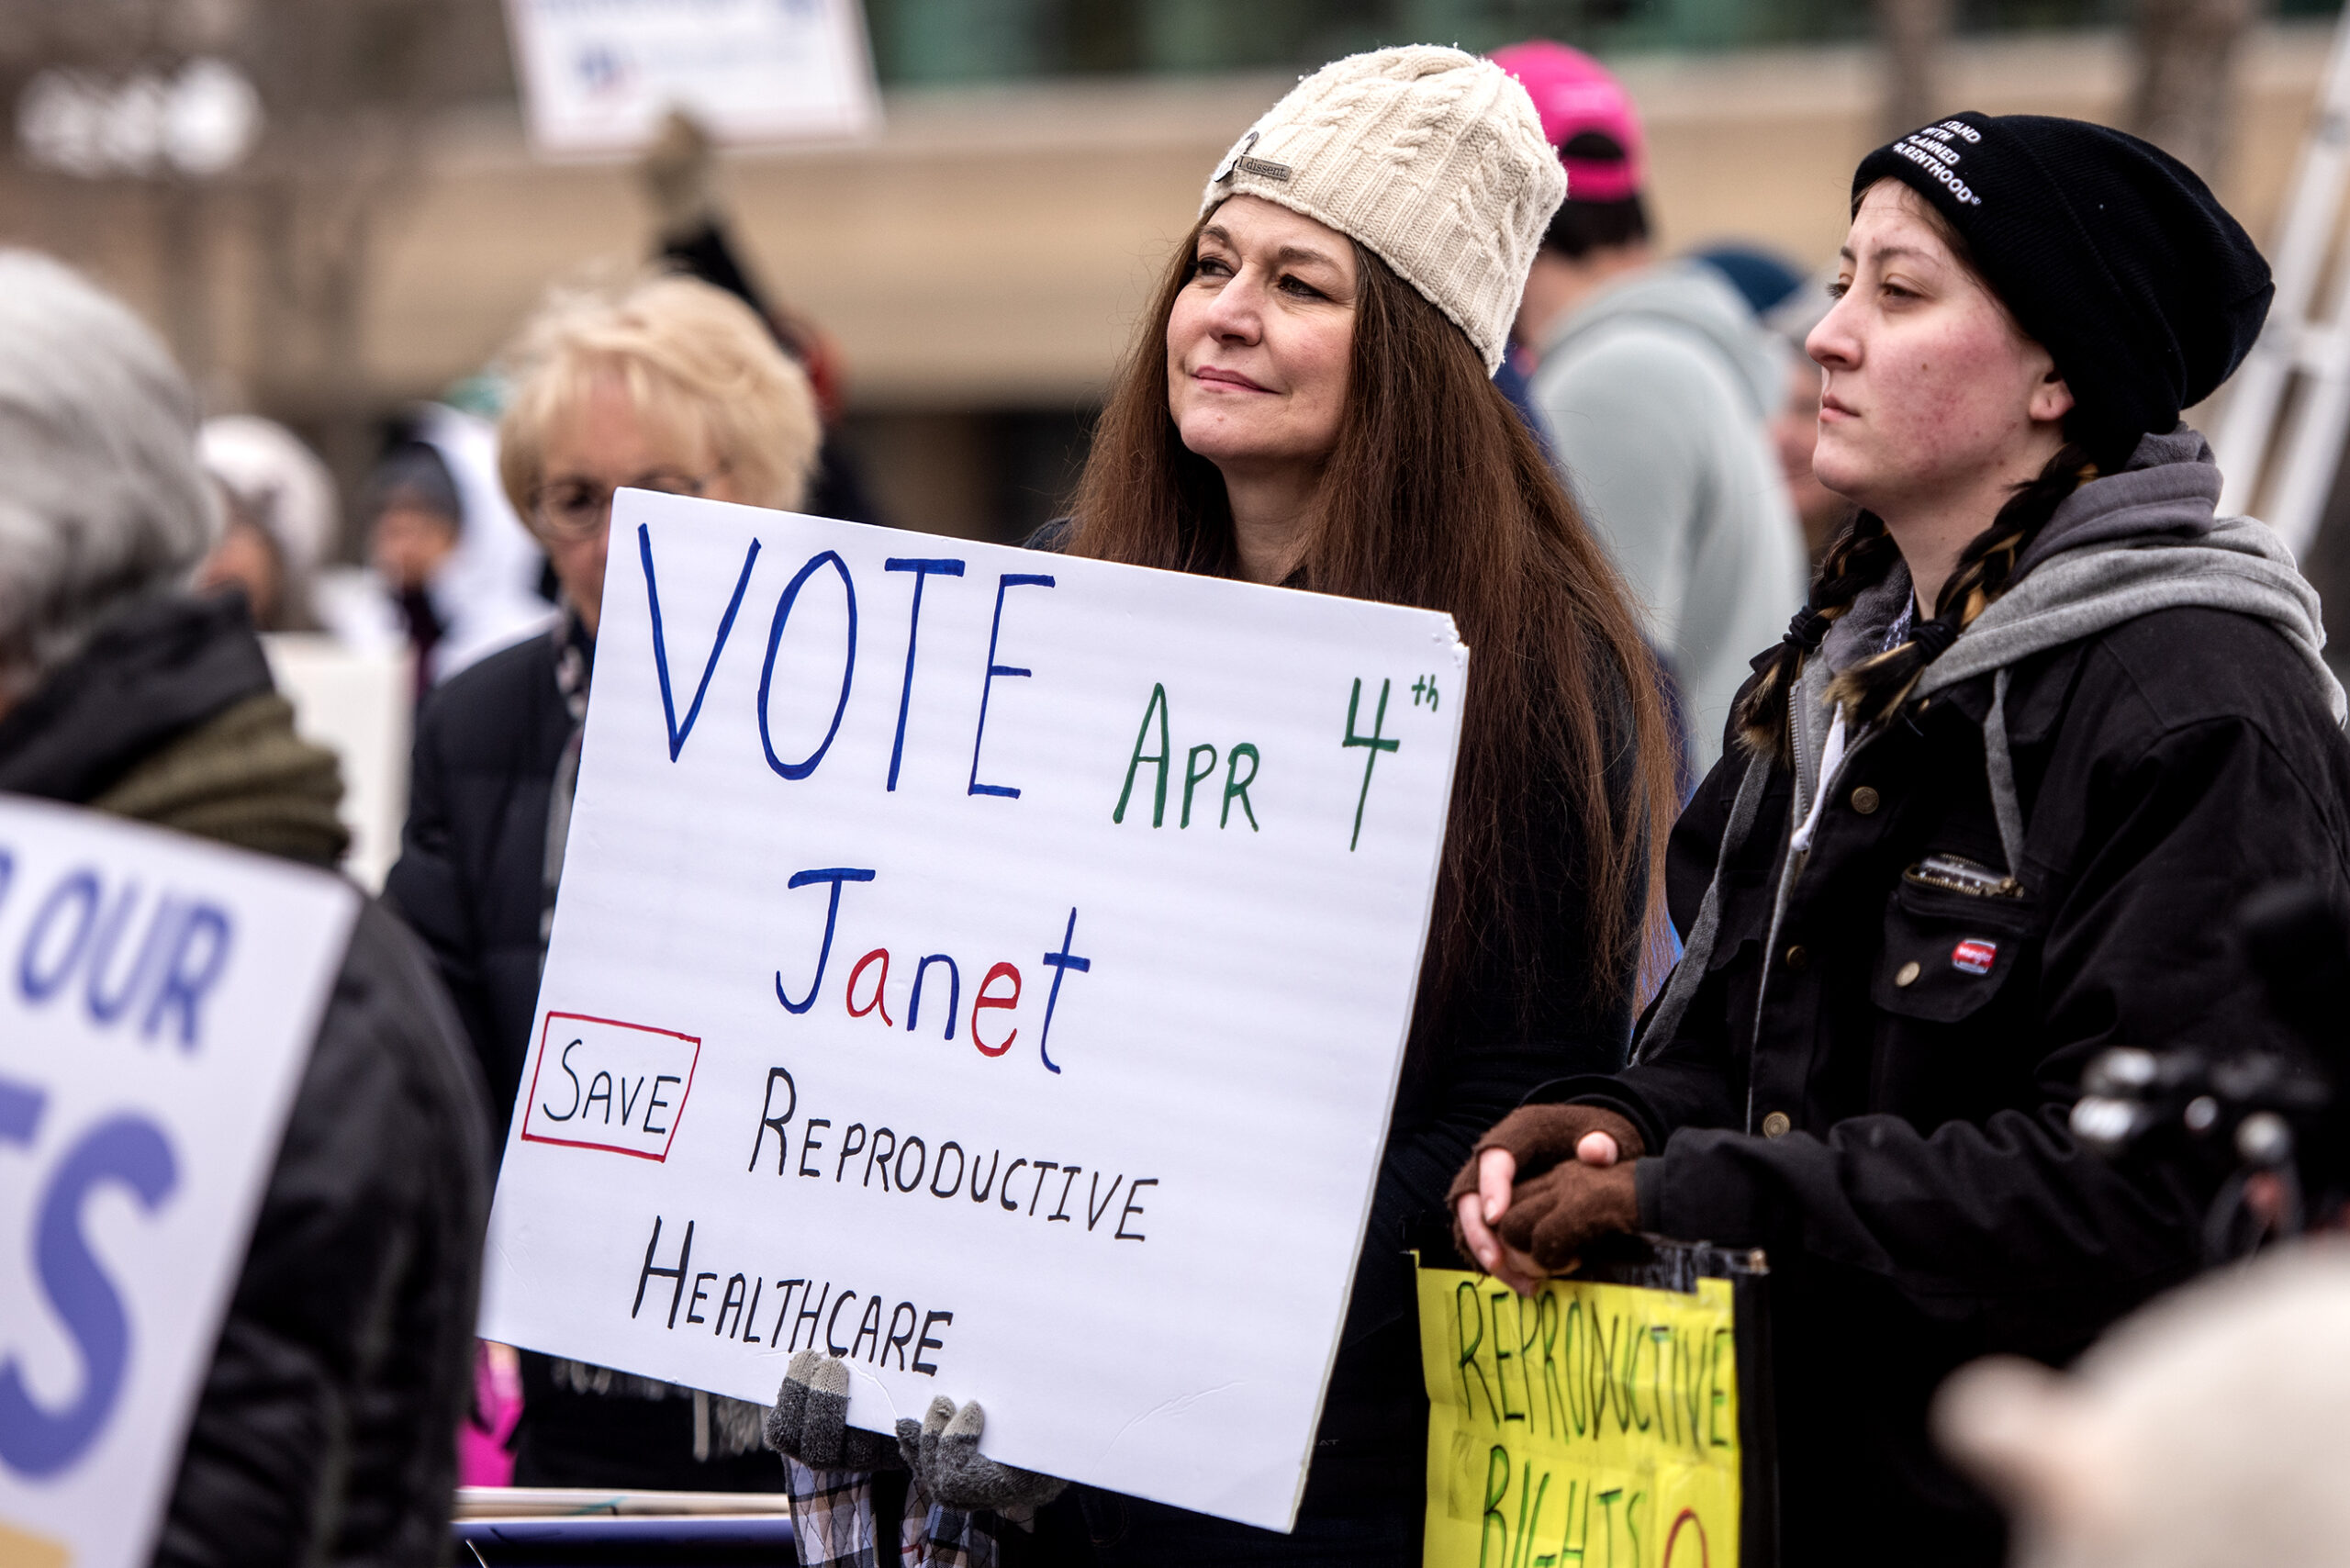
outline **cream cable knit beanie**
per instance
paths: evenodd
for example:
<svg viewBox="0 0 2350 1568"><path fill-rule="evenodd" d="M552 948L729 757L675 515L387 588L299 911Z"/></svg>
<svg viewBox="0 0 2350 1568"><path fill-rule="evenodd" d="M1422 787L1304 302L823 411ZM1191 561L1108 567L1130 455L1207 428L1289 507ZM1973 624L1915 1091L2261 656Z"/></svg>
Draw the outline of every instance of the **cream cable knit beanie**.
<svg viewBox="0 0 2350 1568"><path fill-rule="evenodd" d="M1235 195L1259 196L1325 224L1365 244L1462 329L1492 371L1499 366L1538 242L1565 194L1566 175L1525 89L1499 67L1455 49L1409 45L1347 57L1304 79L1238 140L1210 178L1201 212Z"/></svg>

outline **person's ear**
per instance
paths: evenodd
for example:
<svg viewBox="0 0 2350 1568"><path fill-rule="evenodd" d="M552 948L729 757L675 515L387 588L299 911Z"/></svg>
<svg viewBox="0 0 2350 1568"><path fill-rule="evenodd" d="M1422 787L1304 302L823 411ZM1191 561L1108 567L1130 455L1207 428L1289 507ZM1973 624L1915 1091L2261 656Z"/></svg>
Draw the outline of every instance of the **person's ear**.
<svg viewBox="0 0 2350 1568"><path fill-rule="evenodd" d="M2051 363L2035 385L2028 401L2028 414L2034 422L2045 424L2060 421L2076 407L2076 400L2065 381Z"/></svg>

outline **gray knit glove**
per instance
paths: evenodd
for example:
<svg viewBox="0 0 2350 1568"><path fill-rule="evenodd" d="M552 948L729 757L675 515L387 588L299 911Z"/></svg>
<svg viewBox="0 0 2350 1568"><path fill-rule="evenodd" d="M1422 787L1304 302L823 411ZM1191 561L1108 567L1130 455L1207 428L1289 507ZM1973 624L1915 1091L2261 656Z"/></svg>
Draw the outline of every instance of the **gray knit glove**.
<svg viewBox="0 0 2350 1568"><path fill-rule="evenodd" d="M811 1349L796 1353L789 1363L774 1406L767 1414L763 1433L768 1447L812 1469L871 1472L904 1468L897 1446L890 1438L846 1426L849 1373L844 1361Z"/></svg>
<svg viewBox="0 0 2350 1568"><path fill-rule="evenodd" d="M951 1400L942 1396L934 1399L922 1424L906 1417L896 1422L898 1448L918 1484L933 1500L947 1507L968 1511L989 1510L1023 1522L1063 1493L1067 1481L999 1463L979 1452L986 1417L976 1400L957 1409Z"/></svg>

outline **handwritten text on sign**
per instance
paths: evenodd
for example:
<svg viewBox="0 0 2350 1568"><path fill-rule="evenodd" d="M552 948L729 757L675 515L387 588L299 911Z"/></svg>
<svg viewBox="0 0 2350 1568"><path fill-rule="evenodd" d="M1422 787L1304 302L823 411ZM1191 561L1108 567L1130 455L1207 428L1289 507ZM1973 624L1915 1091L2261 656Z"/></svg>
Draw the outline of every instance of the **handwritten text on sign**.
<svg viewBox="0 0 2350 1568"><path fill-rule="evenodd" d="M0 797L0 1562L107 1568L146 1562L260 1197L358 902L354 889L330 877L45 803Z"/></svg>
<svg viewBox="0 0 2350 1568"><path fill-rule="evenodd" d="M1740 1475L1731 1287L1728 1280L1700 1279L1695 1294L1554 1280L1528 1300L1486 1276L1428 1268L1418 1274L1425 1379L1432 1405L1425 1561L1429 1568L1550 1568L1567 1563L1646 1568L1736 1568L1740 1541Z"/></svg>
<svg viewBox="0 0 2350 1568"><path fill-rule="evenodd" d="M1366 1218L1413 1001L1450 784L1467 653L1439 614L629 491L617 503L580 778L550 952L493 1219L486 1332L530 1347L765 1403L794 1350L816 1345L852 1363L852 1420L879 1431L942 1393L986 1403L989 1452L1016 1464L1281 1529L1292 1518ZM1234 1289L1233 1260L1274 1257L1284 1263Z"/></svg>

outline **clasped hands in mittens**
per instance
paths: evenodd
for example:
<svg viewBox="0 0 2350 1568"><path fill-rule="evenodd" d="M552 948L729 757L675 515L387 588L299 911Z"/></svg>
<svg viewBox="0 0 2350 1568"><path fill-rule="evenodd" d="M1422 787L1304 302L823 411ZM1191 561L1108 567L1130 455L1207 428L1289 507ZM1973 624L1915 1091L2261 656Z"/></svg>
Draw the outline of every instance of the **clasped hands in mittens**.
<svg viewBox="0 0 2350 1568"><path fill-rule="evenodd" d="M764 1426L767 1446L811 1469L862 1471L911 1470L917 1484L934 1502L966 1511L990 1510L1022 1519L1059 1495L1067 1482L996 1462L979 1452L986 1417L977 1401L957 1408L945 1397L934 1399L922 1423L904 1417L896 1423L894 1439L846 1426L849 1372L844 1361L811 1349L796 1353Z"/></svg>
<svg viewBox="0 0 2350 1568"><path fill-rule="evenodd" d="M1638 1206L1632 1164L1645 1150L1639 1132L1624 1116L1595 1105L1521 1106L1483 1137L1449 1190L1456 1244L1464 1257L1515 1288L1528 1292L1541 1275L1569 1267L1589 1242L1600 1236L1638 1227Z"/></svg>

